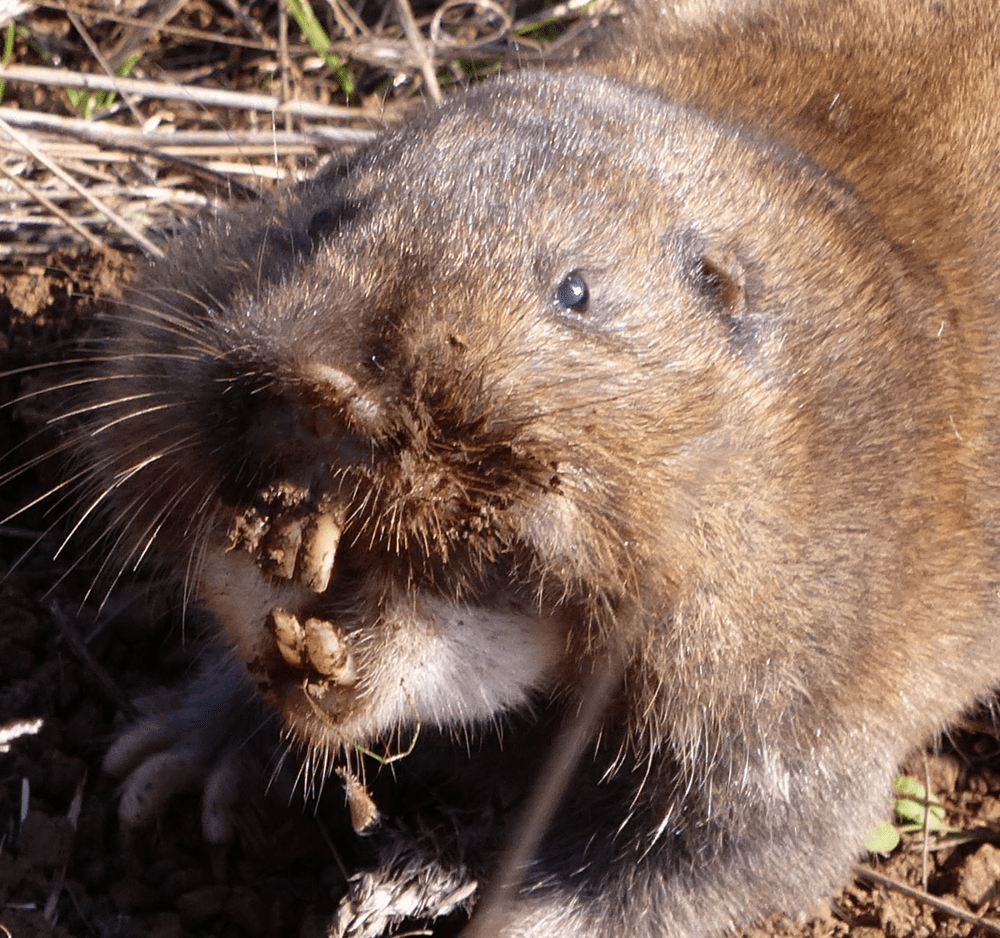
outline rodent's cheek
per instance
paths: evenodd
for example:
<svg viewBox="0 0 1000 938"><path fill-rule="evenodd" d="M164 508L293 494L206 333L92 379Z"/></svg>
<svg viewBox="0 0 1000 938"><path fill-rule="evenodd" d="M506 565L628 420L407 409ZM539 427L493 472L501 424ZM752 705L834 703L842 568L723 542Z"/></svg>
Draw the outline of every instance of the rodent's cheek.
<svg viewBox="0 0 1000 938"><path fill-rule="evenodd" d="M559 617L507 604L495 608L464 603L410 588L333 622L308 617L300 612L315 606L316 594L302 586L266 577L244 551L216 549L205 552L197 592L260 690L302 741L314 744L366 743L402 726L423 724L449 727L478 724L528 704L532 694L548 687L565 657L567 624Z"/></svg>
<svg viewBox="0 0 1000 938"><path fill-rule="evenodd" d="M567 625L556 616L542 615L515 608L494 609L452 601L428 594L410 594L384 609L377 622L351 632L351 643L356 653L359 695L354 711L344 718L339 728L347 738L372 739L399 725L420 722L441 726L470 725L490 720L498 714L525 706L533 693L548 687L565 655Z"/></svg>

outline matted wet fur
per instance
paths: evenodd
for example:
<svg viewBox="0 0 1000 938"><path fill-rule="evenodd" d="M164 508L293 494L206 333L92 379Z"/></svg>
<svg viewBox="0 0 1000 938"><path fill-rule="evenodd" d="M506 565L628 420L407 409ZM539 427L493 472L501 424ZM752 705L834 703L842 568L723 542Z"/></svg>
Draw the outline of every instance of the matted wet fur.
<svg viewBox="0 0 1000 938"><path fill-rule="evenodd" d="M528 938L710 936L771 911L805 908L842 878L884 803L893 767L997 682L996 446L1000 100L993 2L637 3L576 68L509 75L450 98L274 204L208 220L146 267L99 361L89 426L79 439L81 512L107 521L115 569L154 554L214 616L224 651L181 716L144 723L117 743L108 765L130 776L122 816L136 824L171 794L171 771L207 775L206 828L214 833L238 718L197 720L255 689L308 752L310 773L357 765L359 747L405 755L398 767L462 773L471 737L488 739L515 713L483 789L538 772L553 744L538 744L534 713L568 725L602 674L615 688L539 845L522 871L499 873L508 886L500 915L469 933ZM450 854L436 827L430 850L394 829L367 884L426 875L436 896L467 901L473 877L496 877L498 847L520 792Z"/></svg>

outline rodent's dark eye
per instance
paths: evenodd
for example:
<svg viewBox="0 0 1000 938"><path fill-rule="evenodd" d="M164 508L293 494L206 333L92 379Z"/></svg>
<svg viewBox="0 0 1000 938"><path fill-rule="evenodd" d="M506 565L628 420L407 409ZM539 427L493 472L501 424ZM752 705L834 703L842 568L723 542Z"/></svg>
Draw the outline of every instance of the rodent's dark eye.
<svg viewBox="0 0 1000 938"><path fill-rule="evenodd" d="M332 231L340 221L340 213L333 208L327 207L315 212L310 220L308 227L309 234L312 238L317 239L322 237Z"/></svg>
<svg viewBox="0 0 1000 938"><path fill-rule="evenodd" d="M332 235L340 228L350 221L357 213L358 207L339 198L334 198L332 202L314 212L308 223L307 230L310 237L317 241L324 239Z"/></svg>
<svg viewBox="0 0 1000 938"><path fill-rule="evenodd" d="M573 271L560 283L555 292L555 300L560 306L577 314L582 314L587 312L590 296L587 284L580 271Z"/></svg>

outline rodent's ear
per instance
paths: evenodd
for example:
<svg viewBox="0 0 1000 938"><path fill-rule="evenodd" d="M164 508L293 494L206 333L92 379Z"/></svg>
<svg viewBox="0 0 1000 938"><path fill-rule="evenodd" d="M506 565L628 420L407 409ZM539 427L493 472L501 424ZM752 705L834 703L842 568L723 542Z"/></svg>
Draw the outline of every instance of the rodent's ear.
<svg viewBox="0 0 1000 938"><path fill-rule="evenodd" d="M737 251L694 226L662 235L662 241L688 290L692 291L702 304L726 329L732 341L743 350L754 346L755 333L748 295L749 270Z"/></svg>
<svg viewBox="0 0 1000 938"><path fill-rule="evenodd" d="M757 276L752 259L748 261L733 244L731 236L724 234L707 234L696 225L661 234L661 241L680 279L682 287L698 301L698 306L718 323L724 331L732 350L742 356L753 356L759 348L766 322L757 306Z"/></svg>
<svg viewBox="0 0 1000 938"><path fill-rule="evenodd" d="M732 325L743 317L746 310L746 285L745 268L737 256L730 251L719 251L710 248L701 252L692 265L690 273L693 283L698 290L717 310L720 316Z"/></svg>

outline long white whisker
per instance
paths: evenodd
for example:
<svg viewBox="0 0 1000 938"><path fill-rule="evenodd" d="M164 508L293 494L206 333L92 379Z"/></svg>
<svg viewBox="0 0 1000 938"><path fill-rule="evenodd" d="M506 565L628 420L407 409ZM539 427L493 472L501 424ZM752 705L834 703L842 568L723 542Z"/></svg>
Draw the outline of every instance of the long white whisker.
<svg viewBox="0 0 1000 938"><path fill-rule="evenodd" d="M67 479L50 488L46 492L20 507L0 520L0 525L5 525L15 518L39 504L49 499L61 490L73 484L74 479ZM0 478L0 482L4 481Z"/></svg>
<svg viewBox="0 0 1000 938"><path fill-rule="evenodd" d="M137 538L134 547L119 561L118 570L109 583L100 604L102 609L125 571L129 568L131 558L139 551L139 555L132 565L132 570L136 569L175 505L187 494L185 490L173 494L166 504L158 510L158 522L155 518ZM120 532L99 569L95 582L99 579L107 569L112 557L118 556L118 549L129 532L127 527ZM129 507L134 511L138 511L155 497L155 493L146 493L145 498L133 500ZM85 595L85 599L90 596L94 588L93 584ZM145 547L140 546L146 541Z"/></svg>
<svg viewBox="0 0 1000 938"><path fill-rule="evenodd" d="M59 369L88 364L93 360L88 357L58 360L27 365L1 372L0 379L5 379L26 373L36 373L53 369ZM20 400L20 397L1 405L5 407Z"/></svg>
<svg viewBox="0 0 1000 938"><path fill-rule="evenodd" d="M101 410L134 402L163 396L165 392L158 390L154 391L133 394L106 400L91 402L86 405L63 413L56 417L51 418L46 422L49 426L61 421L85 414L91 414ZM116 421L149 413L149 409L133 411ZM174 406L175 402L171 401L161 407ZM104 426L102 429L106 429L114 424L114 422Z"/></svg>
<svg viewBox="0 0 1000 938"><path fill-rule="evenodd" d="M187 438L162 451L148 456L128 469L118 473L112 483L104 488L91 502L70 530L54 555L54 558L59 556L87 518L118 489L145 469L181 449L189 443L191 438Z"/></svg>
<svg viewBox="0 0 1000 938"><path fill-rule="evenodd" d="M130 412L129 413L89 430L89 436L93 437L98 435L121 423L154 413L172 409L173 408L183 408L184 402L176 400L172 400L167 403Z"/></svg>

